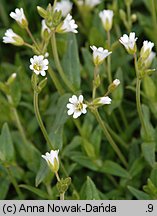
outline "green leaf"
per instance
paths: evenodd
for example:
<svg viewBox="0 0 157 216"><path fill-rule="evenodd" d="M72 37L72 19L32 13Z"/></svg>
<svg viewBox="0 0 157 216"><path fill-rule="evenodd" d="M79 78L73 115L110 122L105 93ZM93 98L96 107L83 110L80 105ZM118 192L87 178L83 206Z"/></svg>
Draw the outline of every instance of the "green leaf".
<svg viewBox="0 0 157 216"><path fill-rule="evenodd" d="M139 158L141 159L136 159L133 163L129 171L129 172L132 178L133 177L134 177L141 173L141 172L144 168L145 165L143 159Z"/></svg>
<svg viewBox="0 0 157 216"><path fill-rule="evenodd" d="M72 84L75 88L79 90L81 81L80 76L80 66L78 50L77 42L75 34L70 33L68 36L67 49L67 51L63 57L62 63L63 65L63 69L66 74L68 79Z"/></svg>
<svg viewBox="0 0 157 216"><path fill-rule="evenodd" d="M151 142L146 142L142 143L142 151L145 159L149 164L149 165L153 167L155 163L155 146L156 146L155 142L151 141L153 142L149 141Z"/></svg>
<svg viewBox="0 0 157 216"><path fill-rule="evenodd" d="M147 97L150 101L154 101L155 100L156 102L156 92L157 94L156 90L157 92L156 86L154 82L151 77L147 76L146 75L143 79L143 83L144 91Z"/></svg>
<svg viewBox="0 0 157 216"><path fill-rule="evenodd" d="M22 184L18 186L25 189L26 189L40 197L40 198L45 199L50 199L50 198L47 193L46 193L41 190L31 186Z"/></svg>
<svg viewBox="0 0 157 216"><path fill-rule="evenodd" d="M95 149L96 155L99 156L100 152L100 148L102 135L102 131L100 127L98 126L97 126L93 133L91 135L91 140L90 138L92 145L93 143L93 145Z"/></svg>
<svg viewBox="0 0 157 216"><path fill-rule="evenodd" d="M127 187L132 194L137 198L135 199L142 200L150 200L150 196L146 194L146 193L135 188L131 186L129 186Z"/></svg>
<svg viewBox="0 0 157 216"><path fill-rule="evenodd" d="M76 153L72 152L74 153L70 156L71 159L84 167L86 167L92 170L97 171L98 171L99 167L99 161L93 160L92 160L88 157L87 156L83 156L83 154L78 152L79 153L75 152Z"/></svg>
<svg viewBox="0 0 157 216"><path fill-rule="evenodd" d="M35 181L35 185L37 188L42 181L43 183L43 181L46 177L50 171L50 170L45 160L43 159L41 159L41 162L40 167L37 173Z"/></svg>
<svg viewBox="0 0 157 216"><path fill-rule="evenodd" d="M10 183L10 181L4 168L0 165L0 200L4 200L6 197L9 189Z"/></svg>
<svg viewBox="0 0 157 216"><path fill-rule="evenodd" d="M58 149L61 150L63 145L63 128L61 125L61 127L57 129L54 131L52 130L50 134L49 135L50 138L53 145L54 149Z"/></svg>
<svg viewBox="0 0 157 216"><path fill-rule="evenodd" d="M3 161L13 161L15 159L15 155L14 148L12 140L10 133L9 128L7 124L8 123L5 123L2 128L2 130L0 138L0 159Z"/></svg>
<svg viewBox="0 0 157 216"><path fill-rule="evenodd" d="M91 53L89 51L87 48L82 48L82 53L84 62L84 66L86 71L86 76L87 74L91 81L92 79L93 81L93 76L94 76L93 72L94 70L94 66Z"/></svg>
<svg viewBox="0 0 157 216"><path fill-rule="evenodd" d="M57 105L57 114L55 119L54 122L52 129L54 132L54 133L58 130L59 130L60 127L62 127L69 117L67 113L67 110L66 105L68 102L71 95L72 94L67 94L69 93L65 94L59 98Z"/></svg>
<svg viewBox="0 0 157 216"><path fill-rule="evenodd" d="M12 88L10 88L11 90L11 96L13 100L15 106L18 106L19 103L21 98L21 84L19 82L15 81L15 83L14 81L10 87Z"/></svg>
<svg viewBox="0 0 157 216"><path fill-rule="evenodd" d="M103 165L100 171L104 173L105 173L121 177L129 179L131 178L130 174L123 168L118 164L112 161L106 160Z"/></svg>
<svg viewBox="0 0 157 216"><path fill-rule="evenodd" d="M27 167L36 174L36 172L39 168L40 164L41 154L37 148L31 143L28 141L29 142L24 142L19 133L18 132L14 132L16 133L13 133L13 137L17 151L20 156L24 161Z"/></svg>
<svg viewBox="0 0 157 216"><path fill-rule="evenodd" d="M87 177L87 179L81 190L81 199L84 200L100 200L99 192L96 187L94 183L90 177Z"/></svg>

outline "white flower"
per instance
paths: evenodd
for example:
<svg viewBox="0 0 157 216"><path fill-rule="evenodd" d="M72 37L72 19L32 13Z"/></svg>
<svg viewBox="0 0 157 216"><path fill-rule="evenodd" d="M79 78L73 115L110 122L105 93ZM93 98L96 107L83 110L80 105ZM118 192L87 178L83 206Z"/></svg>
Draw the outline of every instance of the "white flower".
<svg viewBox="0 0 157 216"><path fill-rule="evenodd" d="M156 55L156 53L152 51L151 51L147 59L146 58L144 62L147 69L148 67L149 69L149 67L151 64Z"/></svg>
<svg viewBox="0 0 157 216"><path fill-rule="evenodd" d="M69 12L71 11L72 7L72 3L68 0L62 0L61 2L57 2L56 5L55 10L59 10L57 11L61 10L62 12L62 16L65 17L66 17Z"/></svg>
<svg viewBox="0 0 157 216"><path fill-rule="evenodd" d="M105 58L111 54L113 52L109 52L107 49L103 49L102 47L97 48L96 46L90 46L90 47L93 51L93 60L95 65L97 66L101 64Z"/></svg>
<svg viewBox="0 0 157 216"><path fill-rule="evenodd" d="M57 32L64 33L65 32L69 32L78 33L78 31L76 30L78 27L78 25L76 24L74 19L71 18L73 17L69 14L68 14L61 25L57 30Z"/></svg>
<svg viewBox="0 0 157 216"><path fill-rule="evenodd" d="M70 99L69 97L69 102L71 102L67 104L67 108L69 109L68 111L68 115L72 115L73 113L73 118L75 118L75 119L79 117L81 114L85 114L87 112L86 107L87 109L87 105L83 103L83 96L81 95L77 98L76 94L75 96L74 94Z"/></svg>
<svg viewBox="0 0 157 216"><path fill-rule="evenodd" d="M112 10L104 10L99 13L99 17L100 17L103 24L104 28L106 31L110 31L112 27L113 15L114 15Z"/></svg>
<svg viewBox="0 0 157 216"><path fill-rule="evenodd" d="M99 104L105 105L106 104L111 104L111 100L112 102L111 98L107 97L109 96L103 96L105 97L100 97L99 100Z"/></svg>
<svg viewBox="0 0 157 216"><path fill-rule="evenodd" d="M120 84L120 80L119 79L115 79L113 82L114 85L117 86Z"/></svg>
<svg viewBox="0 0 157 216"><path fill-rule="evenodd" d="M149 41L148 43L148 41L144 41L143 44L140 55L143 59L147 59L151 52L154 45L155 44Z"/></svg>
<svg viewBox="0 0 157 216"><path fill-rule="evenodd" d="M135 33L133 32L131 32L129 36L125 34L119 39L120 43L122 43L129 53L130 54L134 54L136 51L136 43L137 37L135 37Z"/></svg>
<svg viewBox="0 0 157 216"><path fill-rule="evenodd" d="M97 5L101 3L101 0L88 0L82 1L84 0L79 0L77 1L78 5L83 6L84 5L89 7L92 8Z"/></svg>
<svg viewBox="0 0 157 216"><path fill-rule="evenodd" d="M5 33L5 36L3 38L3 42L6 43L10 43L14 45L21 46L25 43L24 42L22 38L18 35L15 33L14 33L12 29L8 29Z"/></svg>
<svg viewBox="0 0 157 216"><path fill-rule="evenodd" d="M19 25L20 23L20 26L24 27L24 28L28 26L28 23L24 13L23 8L19 8L21 9L17 8L16 7L15 12L11 12L10 14L10 18L11 17L17 21L18 23Z"/></svg>
<svg viewBox="0 0 157 216"><path fill-rule="evenodd" d="M46 74L46 72L45 72L48 68L48 63L49 63L47 59L46 58L45 60L43 55L35 56L37 55L33 56L34 57L30 59L31 65L30 64L30 69L34 71L37 75L42 74L40 75L45 76Z"/></svg>
<svg viewBox="0 0 157 216"><path fill-rule="evenodd" d="M56 173L58 171L59 167L59 160L58 156L59 150L57 150L53 151L55 150L51 150L49 154L48 152L44 155L42 155L42 158L44 158L48 164L52 171Z"/></svg>

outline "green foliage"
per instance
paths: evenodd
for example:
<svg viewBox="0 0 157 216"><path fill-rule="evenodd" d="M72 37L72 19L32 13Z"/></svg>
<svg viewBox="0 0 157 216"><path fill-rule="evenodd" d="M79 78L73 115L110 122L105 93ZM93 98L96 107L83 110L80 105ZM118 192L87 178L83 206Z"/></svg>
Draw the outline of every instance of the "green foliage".
<svg viewBox="0 0 157 216"><path fill-rule="evenodd" d="M39 14L37 12L38 0L18 1L13 0L11 4L7 4L5 0L1 0L0 7L0 32L1 42L6 30L11 28L34 48L24 47L16 47L12 45L1 43L0 47L0 199L59 199L60 193L65 192L65 199L97 200L104 199L137 199L142 200L157 199L157 163L156 158L157 148L157 75L155 71L141 79L141 89L140 96L143 118L146 127L147 133L141 125L137 110L136 97L136 77L133 56L128 54L119 42L119 38L125 33L135 32L137 37L137 57L144 40L152 41L155 45L153 51L157 50L157 25L154 14L157 18L157 1L154 8L151 1L142 0L134 1L105 1L93 8L81 8L74 4L78 1L73 1L73 8L71 12L78 25L78 34L69 33L63 34L56 33L58 55L65 77L72 87L70 91L58 68L52 50L51 43L46 44L49 36L42 40L41 33L41 23L39 15L49 20L49 25L54 32L56 27L60 23L61 13L59 12L53 14L50 5L47 9L48 1L41 0L38 10ZM49 168L46 161L40 156L51 150L47 145L47 141L35 116L33 104L33 86L35 81L32 75L33 71L29 70L30 58L41 53L28 35L26 30L21 28L9 15L10 11L20 7L24 9L31 31L43 54L50 53L48 58L52 73L46 71L46 77L38 76L38 83L39 103L39 112L48 136L55 150L59 149L59 171L60 181L56 181L56 176ZM111 51L111 71L113 79L119 79L121 83L108 95L112 100L112 104L102 106L98 109L102 122L121 153L126 160L126 164L123 163L106 135L93 114L92 105L92 91L94 75L94 66L91 45L100 46ZM67 114L67 104L71 95L84 95L84 103L88 103L87 113L75 119ZM108 80L108 63L106 59L100 66L97 72L101 82L96 91L96 98L104 97L110 84ZM98 14L102 9L112 9L114 13L113 27L110 33L110 46L107 40L108 36L104 29ZM134 16L128 19L126 4L131 4L131 14L133 9ZM9 83L7 81L13 73L17 75L13 82ZM157 69L157 60L155 56L151 68ZM57 92L58 83L62 90Z"/></svg>

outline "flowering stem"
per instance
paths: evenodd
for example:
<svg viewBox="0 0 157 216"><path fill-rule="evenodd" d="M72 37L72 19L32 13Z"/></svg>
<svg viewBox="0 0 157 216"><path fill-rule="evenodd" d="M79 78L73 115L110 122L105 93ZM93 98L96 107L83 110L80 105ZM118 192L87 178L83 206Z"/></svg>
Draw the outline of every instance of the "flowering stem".
<svg viewBox="0 0 157 216"><path fill-rule="evenodd" d="M60 178L58 172L55 173L58 183L59 181L60 183ZM66 193L60 193L60 200L64 200L64 194Z"/></svg>
<svg viewBox="0 0 157 216"><path fill-rule="evenodd" d="M24 45L32 49L33 49L33 46L28 43L24 42Z"/></svg>
<svg viewBox="0 0 157 216"><path fill-rule="evenodd" d="M92 98L95 99L97 86L97 82L98 70L98 66L95 66L94 71L94 76L93 85L93 89Z"/></svg>
<svg viewBox="0 0 157 216"><path fill-rule="evenodd" d="M28 34L32 40L36 47L36 48L40 50L40 49L35 39L34 38L34 37L31 32L28 26L26 29L26 30Z"/></svg>
<svg viewBox="0 0 157 216"><path fill-rule="evenodd" d="M139 77L139 73L138 69L137 60L136 54L134 54L134 61L136 73L136 99L137 109L139 117L142 127L143 128L146 135L148 134L147 129L145 124L142 110L140 98L140 91L141 81Z"/></svg>
<svg viewBox="0 0 157 216"><path fill-rule="evenodd" d="M131 5L129 4L126 5L127 9L127 13L128 21L126 28L127 26L127 30L129 34L130 32L132 27L131 14Z"/></svg>
<svg viewBox="0 0 157 216"><path fill-rule="evenodd" d="M56 88L60 95L64 94L64 90L61 85L55 73L51 67L49 65L48 71L51 78Z"/></svg>
<svg viewBox="0 0 157 216"><path fill-rule="evenodd" d="M69 89L70 91L75 92L75 90L71 84L70 84L68 79L66 77L62 68L59 58L57 48L55 33L53 33L51 39L51 43L54 59L55 63L58 71L62 79L66 85Z"/></svg>
<svg viewBox="0 0 157 216"><path fill-rule="evenodd" d="M38 92L37 94L34 90L34 109L36 117L42 132L44 136L46 141L47 141L48 144L50 149L53 149L53 144L52 146L51 140L50 140L44 125L40 115L38 104Z"/></svg>
<svg viewBox="0 0 157 216"><path fill-rule="evenodd" d="M107 64L108 78L109 83L112 83L112 79L111 68L111 56L109 55L107 59ZM107 31L107 35L108 49L110 49L110 31Z"/></svg>
<svg viewBox="0 0 157 216"><path fill-rule="evenodd" d="M114 150L125 167L129 166L128 165L128 164L125 158L120 150L112 138L107 129L106 126L103 121L100 115L99 114L98 110L97 109L93 109L95 110L92 110L99 124L103 130L104 133L107 139Z"/></svg>

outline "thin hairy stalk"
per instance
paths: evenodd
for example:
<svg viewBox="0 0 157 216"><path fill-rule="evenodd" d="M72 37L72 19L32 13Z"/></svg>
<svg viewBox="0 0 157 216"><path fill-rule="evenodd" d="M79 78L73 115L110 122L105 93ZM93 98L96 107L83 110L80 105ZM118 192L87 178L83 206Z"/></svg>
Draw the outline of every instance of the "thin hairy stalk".
<svg viewBox="0 0 157 216"><path fill-rule="evenodd" d="M97 86L96 81L97 83L96 79L97 81L98 71L98 66L95 66L94 70L94 74L93 87L92 98L95 99Z"/></svg>
<svg viewBox="0 0 157 216"><path fill-rule="evenodd" d="M74 192L77 196L78 200L80 199L80 196L76 189L74 184L71 182L70 186L73 188L73 194ZM68 177L69 177L64 165L62 164L64 163L60 162L62 170L67 178Z"/></svg>
<svg viewBox="0 0 157 216"><path fill-rule="evenodd" d="M75 92L75 89L74 88L69 81L65 75L60 62L58 54L56 40L55 33L53 33L51 38L51 42L52 50L53 54L56 67L63 81L68 88L71 92Z"/></svg>
<svg viewBox="0 0 157 216"><path fill-rule="evenodd" d="M103 121L100 115L99 114L98 110L96 109L92 110L92 111L96 118L104 133L108 141L112 147L113 149L116 153L119 158L125 167L129 166L128 165L127 161L126 160L121 151L112 138L107 129L106 126Z"/></svg>
<svg viewBox="0 0 157 216"><path fill-rule="evenodd" d="M60 183L60 178L58 172L55 173L58 183L59 181ZM60 193L60 200L64 200L64 194L66 193Z"/></svg>
<svg viewBox="0 0 157 216"><path fill-rule="evenodd" d="M53 149L53 144L52 146L51 140L50 140L44 125L42 119L40 115L38 104L38 92L37 94L34 90L34 109L37 120L43 134L45 139L47 142L50 149Z"/></svg>
<svg viewBox="0 0 157 216"><path fill-rule="evenodd" d="M141 81L139 77L140 74L139 73L137 62L137 58L135 53L134 55L134 61L136 73L136 100L137 110L139 117L142 127L143 128L146 135L148 134L146 125L145 124L144 118L141 105L140 92Z"/></svg>
<svg viewBox="0 0 157 216"><path fill-rule="evenodd" d="M112 78L111 65L111 58L110 54L107 58L107 64L108 78L109 84L113 83L112 82ZM108 49L110 49L110 30L109 32L108 30L107 35Z"/></svg>
<svg viewBox="0 0 157 216"><path fill-rule="evenodd" d="M40 50L39 46L34 38L34 37L31 32L28 26L26 29L26 30L31 39L35 45L38 50Z"/></svg>
<svg viewBox="0 0 157 216"><path fill-rule="evenodd" d="M24 42L24 45L32 49L33 49L33 46L30 44L26 42Z"/></svg>
<svg viewBox="0 0 157 216"><path fill-rule="evenodd" d="M127 16L128 22L127 25L128 23L127 27L126 25L128 33L130 33L132 27L131 14L131 5L129 4L126 5L127 9Z"/></svg>

